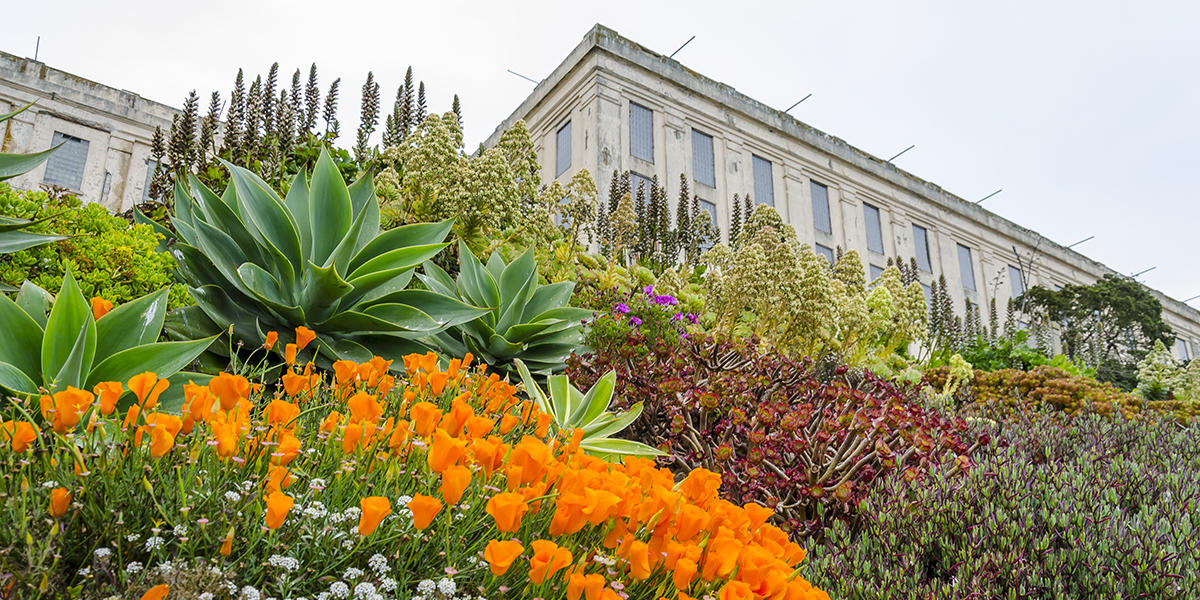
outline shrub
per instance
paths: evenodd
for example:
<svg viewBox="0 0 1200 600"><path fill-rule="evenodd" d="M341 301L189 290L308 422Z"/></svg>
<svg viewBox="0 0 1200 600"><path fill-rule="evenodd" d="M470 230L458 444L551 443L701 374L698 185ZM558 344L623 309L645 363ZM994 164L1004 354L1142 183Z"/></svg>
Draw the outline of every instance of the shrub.
<svg viewBox="0 0 1200 600"><path fill-rule="evenodd" d="M99 204L83 204L76 196L50 195L43 192L13 190L5 184L0 184L0 215L21 218L55 218L28 227L31 232L69 236L61 241L0 256L0 280L18 286L26 279L46 289L56 289L68 268L74 274L83 293L88 297L98 296L119 304L170 286L169 305L173 308L191 303L186 289L174 280L174 262L169 255L154 252L160 240L150 226L130 224L127 220L111 215Z"/></svg>
<svg viewBox="0 0 1200 600"><path fill-rule="evenodd" d="M1181 420L1189 420L1200 415L1200 405L1179 401L1153 401L1122 391L1113 385L1086 377L1074 376L1051 366L1040 366L1027 371L1004 369L989 372L976 370L969 384L959 389L954 400L959 409L965 413L1005 418L1027 413L1048 410L1060 411L1068 415L1085 410L1108 416L1119 414L1127 418L1134 418L1147 413L1170 414ZM947 368L939 367L926 372L926 382L935 389L942 389L946 384Z"/></svg>
<svg viewBox="0 0 1200 600"><path fill-rule="evenodd" d="M1033 417L1005 427L966 476L949 479L936 472L919 484L891 475L872 488L861 505L864 526L856 530L838 524L827 530L826 543L813 552L813 580L838 598L1191 598L1200 587L1200 483L1200 428L1180 428L1169 421L1154 419L1136 422L1089 415L1060 421Z"/></svg>
<svg viewBox="0 0 1200 600"><path fill-rule="evenodd" d="M736 502L754 501L774 508L786 526L801 535L818 531L823 519L850 514L872 480L885 471L903 471L910 477L919 477L929 470L966 470L974 443L964 422L944 418L921 407L896 388L865 371L790 359L776 352L759 352L753 343L715 342L708 338L691 338L677 341L645 336L635 329L620 345L598 346L594 354L570 359L567 374L587 385L612 368L618 372L618 394L625 404L644 403L644 416L629 428L631 438L656 446L671 455L667 463L675 469L707 468L722 473L726 497Z"/></svg>
<svg viewBox="0 0 1200 600"><path fill-rule="evenodd" d="M514 395L514 387L466 361L452 360L444 371L430 354L404 357L407 380L394 381L381 357L365 363L338 362L331 381L298 368L285 374L280 385L258 385L230 373L188 389L189 402L180 417L154 411L149 402L124 416L75 393L70 406L88 426L67 436L41 435L22 416L6 422L0 456L8 475L0 481L0 566L8 576L5 590L15 596L135 597L151 586L167 585L172 597L195 597L204 590L219 598L276 597L361 598L572 597L587 587L604 599L675 597L677 588L690 596L828 598L794 572L805 552L776 527L765 523L773 511L756 505L738 506L717 498L720 477L698 469L680 482L645 458L611 464L579 452L579 432L550 430L550 417Z"/></svg>

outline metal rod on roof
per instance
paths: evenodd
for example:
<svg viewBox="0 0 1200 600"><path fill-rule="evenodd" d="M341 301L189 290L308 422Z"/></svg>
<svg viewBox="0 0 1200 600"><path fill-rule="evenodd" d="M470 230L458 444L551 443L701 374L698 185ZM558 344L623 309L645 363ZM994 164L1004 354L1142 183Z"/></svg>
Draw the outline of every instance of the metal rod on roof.
<svg viewBox="0 0 1200 600"><path fill-rule="evenodd" d="M1072 248L1076 246L1092 239L1096 236L1092 235L1085 238L1065 247L1068 249Z"/></svg>
<svg viewBox="0 0 1200 600"><path fill-rule="evenodd" d="M1157 268L1156 266L1152 266L1152 267L1146 269L1142 271L1136 273L1130 276L1130 277L1135 279L1139 276L1144 274Z"/></svg>
<svg viewBox="0 0 1200 600"><path fill-rule="evenodd" d="M687 45L697 37L693 34L689 39L668 57L673 59L673 57Z"/></svg>
<svg viewBox="0 0 1200 600"><path fill-rule="evenodd" d="M792 105L783 112L787 113L788 112L806 100L814 94L810 93L803 98L798 101Z"/></svg>
<svg viewBox="0 0 1200 600"><path fill-rule="evenodd" d="M1194 300L1200 298L1200 295L1197 295L1182 301L1184 303L1186 303L1192 300Z"/></svg>
<svg viewBox="0 0 1200 600"><path fill-rule="evenodd" d="M35 63L38 59L38 57L40 49L40 34L37 38L35 48L35 55L34 57Z"/></svg>
<svg viewBox="0 0 1200 600"><path fill-rule="evenodd" d="M535 84L538 84L539 82L533 79L516 72L510 69L506 69L507 72L522 78Z"/></svg>
<svg viewBox="0 0 1200 600"><path fill-rule="evenodd" d="M1002 192L1004 189L999 189L973 203L977 205L980 204L984 201Z"/></svg>
<svg viewBox="0 0 1200 600"><path fill-rule="evenodd" d="M886 162L892 162L892 161L915 147L915 144L913 144L890 158Z"/></svg>

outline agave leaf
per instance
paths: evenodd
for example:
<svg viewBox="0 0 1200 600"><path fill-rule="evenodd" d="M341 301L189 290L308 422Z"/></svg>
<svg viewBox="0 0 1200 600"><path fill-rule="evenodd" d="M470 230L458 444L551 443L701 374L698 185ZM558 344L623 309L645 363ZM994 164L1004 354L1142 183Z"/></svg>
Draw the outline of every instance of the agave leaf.
<svg viewBox="0 0 1200 600"><path fill-rule="evenodd" d="M79 330L76 340L58 372L53 378L53 382L50 388L52 392L62 391L69 387L82 387L86 375L91 366L89 352L89 337L91 347L90 352L94 354L95 346L95 323L89 318Z"/></svg>
<svg viewBox="0 0 1200 600"><path fill-rule="evenodd" d="M350 275L350 280L367 275L372 272L412 267L419 265L440 252L448 243L431 244L400 247L379 255L356 268Z"/></svg>
<svg viewBox="0 0 1200 600"><path fill-rule="evenodd" d="M489 312L488 308L481 308L462 302L458 299L427 290L412 289L395 292L382 297L376 302L383 303L396 303L414 306L435 319L444 327L452 326L470 322Z"/></svg>
<svg viewBox="0 0 1200 600"><path fill-rule="evenodd" d="M525 363L520 359L514 359L514 363L525 387L527 394L535 403L542 412L553 415L553 408L538 384L531 374Z"/></svg>
<svg viewBox="0 0 1200 600"><path fill-rule="evenodd" d="M346 272L349 262L360 248L359 243L362 231L367 226L366 222L372 214L370 210L357 213L350 227L325 261L323 266L333 266L340 272ZM378 220L378 208L374 212L374 218ZM371 260L366 264L369 265L375 261Z"/></svg>
<svg viewBox="0 0 1200 600"><path fill-rule="evenodd" d="M296 221L272 188L252 172L244 168L232 165L228 165L243 219L254 226L250 230L251 235L255 235L260 245L287 261L293 274L303 271L304 259L301 253L301 244ZM280 283L289 283L292 278L281 272ZM281 264L279 270L284 270Z"/></svg>
<svg viewBox="0 0 1200 600"><path fill-rule="evenodd" d="M496 280L487 271L465 244L460 242L459 246L460 258L460 275L457 284L457 288L461 296L478 305L496 307L501 306L501 297ZM494 315L492 319L493 325L498 315Z"/></svg>
<svg viewBox="0 0 1200 600"><path fill-rule="evenodd" d="M535 268L523 285L517 290L516 295L510 302L501 304L501 315L497 320L496 331L507 333L510 328L520 322L520 316L525 305L536 290L538 275Z"/></svg>
<svg viewBox="0 0 1200 600"><path fill-rule="evenodd" d="M175 234L165 227L148 217L135 207L133 208L133 220L137 224L150 226L159 239L155 249L156 252L164 252L167 250L170 240L174 238ZM173 219L177 227L187 227L186 223Z"/></svg>
<svg viewBox="0 0 1200 600"><path fill-rule="evenodd" d="M126 381L133 376L146 371L164 375L176 373L189 364L210 346L217 336L213 336L192 341L151 343L127 349L106 358L93 368L87 378L87 387L90 388L103 381Z"/></svg>
<svg viewBox="0 0 1200 600"><path fill-rule="evenodd" d="M499 305L502 311L508 311L510 306L517 300L522 292L529 286L531 281L536 284L537 271L532 249L528 249L505 268L498 281L498 285L500 294Z"/></svg>
<svg viewBox="0 0 1200 600"><path fill-rule="evenodd" d="M311 256L312 238L312 232L310 220L309 205L310 190L303 170L299 170L291 183L284 201L286 207L295 220L300 238L302 255L306 257Z"/></svg>
<svg viewBox="0 0 1200 600"><path fill-rule="evenodd" d="M597 438L608 437L625 429L640 416L643 411L643 402L638 402L625 412L615 415L613 419L599 426L592 424L584 427L585 437Z"/></svg>
<svg viewBox="0 0 1200 600"><path fill-rule="evenodd" d="M6 180L28 172L36 168L61 146L61 144L47 150L30 154L22 154L0 153L0 181Z"/></svg>
<svg viewBox="0 0 1200 600"><path fill-rule="evenodd" d="M550 309L538 314L527 321L532 322L555 321L566 321L574 323L590 318L594 316L594 312L588 309L578 308L566 306L559 307Z"/></svg>
<svg viewBox="0 0 1200 600"><path fill-rule="evenodd" d="M79 359L82 364L90 367L96 347L95 326L89 304L84 298L74 278L68 270L50 314L41 344L41 371L44 377L52 377L58 374L69 357L79 337L82 328L86 335ZM30 346L23 350L29 353L35 346Z"/></svg>
<svg viewBox="0 0 1200 600"><path fill-rule="evenodd" d="M370 315L395 324L405 330L429 333L439 331L445 328L443 323L411 305L396 303L380 303L367 308L364 312Z"/></svg>
<svg viewBox="0 0 1200 600"><path fill-rule="evenodd" d="M36 284L26 280L21 286L15 300L17 305L38 324L40 328L44 329L53 300L53 296ZM0 331L5 323L0 319ZM0 342L0 348L4 344Z"/></svg>
<svg viewBox="0 0 1200 600"><path fill-rule="evenodd" d="M193 213L194 219L193 226L199 228L199 222L203 221L226 234L246 258L236 261L236 265L247 260L267 268L271 265L253 236L236 211L236 192L233 185L227 186L224 198L219 197L197 180L197 194L194 199L200 206L203 218Z"/></svg>
<svg viewBox="0 0 1200 600"><path fill-rule="evenodd" d="M627 456L664 456L665 454L655 448L639 442L615 438L585 438L580 444L580 448L589 453L600 457Z"/></svg>
<svg viewBox="0 0 1200 600"><path fill-rule="evenodd" d="M501 256L497 252L493 252L486 265L486 269L496 282L498 281L502 275L506 265L505 265Z"/></svg>
<svg viewBox="0 0 1200 600"><path fill-rule="evenodd" d="M374 315L353 311L341 311L321 324L321 334L352 334L367 331L401 332L407 329L403 324L394 322ZM428 315L424 318L428 320Z"/></svg>
<svg viewBox="0 0 1200 600"><path fill-rule="evenodd" d="M190 305L173 310L168 313L164 322L164 331L170 339L178 341L187 341L220 334L223 330L211 320L201 307L194 305Z"/></svg>
<svg viewBox="0 0 1200 600"><path fill-rule="evenodd" d="M349 192L340 172L334 164L327 149L323 148L313 171L309 197L309 221L312 228L312 248L308 260L316 265L325 265L328 258L345 237L353 221L353 211Z"/></svg>
<svg viewBox="0 0 1200 600"><path fill-rule="evenodd" d="M526 323L510 327L505 331L504 336L508 341L516 343L524 343L528 341L537 334L556 324L551 322L543 322L539 323Z"/></svg>
<svg viewBox="0 0 1200 600"><path fill-rule="evenodd" d="M278 281L269 273L257 265L250 263L244 263L236 270L243 287L248 290L253 297L288 321L303 322L305 318L305 314L301 307L289 304L290 300L284 296Z"/></svg>
<svg viewBox="0 0 1200 600"><path fill-rule="evenodd" d="M322 268L309 261L305 276L301 298L301 303L307 320L313 323L321 323L330 318L338 309L342 297L353 290L353 286L341 278L333 267Z"/></svg>
<svg viewBox="0 0 1200 600"><path fill-rule="evenodd" d="M96 356L102 359L129 348L154 342L160 334L166 317L168 296L168 290L164 289L155 293L146 295L118 306L96 321L97 343Z"/></svg>
<svg viewBox="0 0 1200 600"><path fill-rule="evenodd" d="M611 404L616 381L616 370L610 370L593 385L586 394L582 405L571 418L572 422L582 426L589 425L608 410Z"/></svg>
<svg viewBox="0 0 1200 600"><path fill-rule="evenodd" d="M225 232L205 222L197 222L196 236L198 244L197 249L207 258L220 274L222 279L231 287L246 295L251 295L250 291L245 287L238 273L238 269L244 260L245 255L239 252L236 244Z"/></svg>
<svg viewBox="0 0 1200 600"><path fill-rule="evenodd" d="M12 392L23 394L36 394L38 390L38 384L33 381L26 373L19 368L7 362L0 361L0 389L8 390Z"/></svg>
<svg viewBox="0 0 1200 600"><path fill-rule="evenodd" d="M429 289L443 295L452 296L456 296L456 284L446 271L431 261L425 261L422 265L423 273L418 276Z"/></svg>
<svg viewBox="0 0 1200 600"><path fill-rule="evenodd" d="M380 218L378 202L375 197L372 174L368 171L349 187L353 212L357 219L361 215L363 223L358 233L351 255L355 255L359 252L372 240L380 234Z"/></svg>
<svg viewBox="0 0 1200 600"><path fill-rule="evenodd" d="M7 231L0 234L0 254L12 253L53 242L65 239L70 236L55 235L32 233L24 231Z"/></svg>
<svg viewBox="0 0 1200 600"><path fill-rule="evenodd" d="M546 285L539 286L525 305L520 316L524 322L534 322L539 321L538 316L550 310L568 305L576 283L569 281L565 281Z"/></svg>
<svg viewBox="0 0 1200 600"><path fill-rule="evenodd" d="M339 306L344 309L354 307L361 303L371 303L380 297L393 292L405 289L410 282L416 267L408 267L375 272L346 281L354 288L343 297Z"/></svg>
<svg viewBox="0 0 1200 600"><path fill-rule="evenodd" d="M253 339L258 329L256 315L231 298L224 289L216 285L206 285L198 288L189 288L189 292L195 302L214 323L220 323L224 327L234 327L235 336L242 336L246 339Z"/></svg>
<svg viewBox="0 0 1200 600"><path fill-rule="evenodd" d="M571 413L571 397L569 391L569 383L568 378L564 375L552 375L547 378L547 389L550 399L550 413L561 426L566 426L565 420Z"/></svg>
<svg viewBox="0 0 1200 600"><path fill-rule="evenodd" d="M366 244L355 256L350 262L348 268L353 272L366 262L384 253L401 247L442 243L453 225L453 219L437 223L422 223L406 225L392 229L381 234Z"/></svg>

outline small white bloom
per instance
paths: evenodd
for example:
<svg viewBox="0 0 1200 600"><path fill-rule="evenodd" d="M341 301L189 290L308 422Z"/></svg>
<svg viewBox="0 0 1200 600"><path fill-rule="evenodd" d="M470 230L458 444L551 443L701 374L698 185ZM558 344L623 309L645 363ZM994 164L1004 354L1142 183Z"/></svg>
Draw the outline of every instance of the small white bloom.
<svg viewBox="0 0 1200 600"><path fill-rule="evenodd" d="M204 592L197 596L198 600L213 600L214 596L211 592Z"/></svg>
<svg viewBox="0 0 1200 600"><path fill-rule="evenodd" d="M329 590L329 594L336 598L343 599L348 597L350 592L348 585L340 581L332 583Z"/></svg>
<svg viewBox="0 0 1200 600"><path fill-rule="evenodd" d="M385 591L390 592L395 591L397 587L397 583L396 580L390 577L382 577L380 584L380 588Z"/></svg>
<svg viewBox="0 0 1200 600"><path fill-rule="evenodd" d="M232 502L236 502L241 499L241 495L234 491L228 491L224 493L224 497L227 501Z"/></svg>
<svg viewBox="0 0 1200 600"><path fill-rule="evenodd" d="M188 529L186 525L181 524L175 526L172 531L173 535L177 537L182 537L186 535Z"/></svg>
<svg viewBox="0 0 1200 600"><path fill-rule="evenodd" d="M112 551L106 547L100 547L95 550L94 554L96 558L101 559L105 558L111 555Z"/></svg>
<svg viewBox="0 0 1200 600"><path fill-rule="evenodd" d="M133 533L135 534L130 534L126 536L126 540L129 542L135 542L139 540L140 538L140 534L139 534Z"/></svg>
<svg viewBox="0 0 1200 600"><path fill-rule="evenodd" d="M417 592L423 595L431 595L436 589L436 583L430 579L421 580L417 585Z"/></svg>
<svg viewBox="0 0 1200 600"><path fill-rule="evenodd" d="M355 598L372 599L378 595L375 587L372 583L366 582L362 582L355 586L354 593Z"/></svg>
<svg viewBox="0 0 1200 600"><path fill-rule="evenodd" d="M156 567L159 572L163 574L169 574L174 570L174 566L170 560L166 560L161 563Z"/></svg>
<svg viewBox="0 0 1200 600"><path fill-rule="evenodd" d="M319 478L314 478L310 480L309 485L310 489L317 490L323 489L326 485L326 480Z"/></svg>
<svg viewBox="0 0 1200 600"><path fill-rule="evenodd" d="M260 592L252 586L246 585L248 586L243 587L240 592L241 596L244 600L260 600L261 596Z"/></svg>
<svg viewBox="0 0 1200 600"><path fill-rule="evenodd" d="M77 575L81 576L82 577L86 577L90 576L90 568L88 567L83 567L77 571Z"/></svg>
<svg viewBox="0 0 1200 600"><path fill-rule="evenodd" d="M351 520L356 521L360 518L361 514L361 510L357 507L351 507L343 510L343 516L345 520Z"/></svg>
<svg viewBox="0 0 1200 600"><path fill-rule="evenodd" d="M368 565L372 570L381 575L390 572L391 569L387 562L387 560L382 554L377 553L368 558Z"/></svg>
<svg viewBox="0 0 1200 600"><path fill-rule="evenodd" d="M162 547L165 540L157 535L147 538L145 542L145 547L147 551L154 551Z"/></svg>
<svg viewBox="0 0 1200 600"><path fill-rule="evenodd" d="M451 596L456 592L457 588L456 584L452 579L446 578L441 578L437 584L438 591L444 595Z"/></svg>
<svg viewBox="0 0 1200 600"><path fill-rule="evenodd" d="M125 571L130 574L134 574L140 572L143 568L142 562L135 562L130 563L126 566Z"/></svg>
<svg viewBox="0 0 1200 600"><path fill-rule="evenodd" d="M297 559L290 557L279 555L272 555L268 560L268 564L285 570L289 572L293 572L299 569L299 563Z"/></svg>
<svg viewBox="0 0 1200 600"><path fill-rule="evenodd" d="M343 579L352 581L360 578L364 574L363 570L354 567L350 567L345 570L343 575Z"/></svg>
<svg viewBox="0 0 1200 600"><path fill-rule="evenodd" d="M53 480L48 480L42 484L42 487L49 489L55 488L59 486L58 482Z"/></svg>

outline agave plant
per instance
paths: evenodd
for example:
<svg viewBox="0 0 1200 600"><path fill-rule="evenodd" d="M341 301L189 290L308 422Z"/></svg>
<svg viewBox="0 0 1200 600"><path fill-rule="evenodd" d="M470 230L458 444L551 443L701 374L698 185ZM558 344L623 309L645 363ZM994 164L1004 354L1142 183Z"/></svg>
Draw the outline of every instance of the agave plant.
<svg viewBox="0 0 1200 600"><path fill-rule="evenodd" d="M485 267L464 244L460 243L460 272L456 281L432 262L427 262L420 277L429 289L491 310L477 318L454 326L430 338L445 354L458 357L470 352L494 368L511 371L514 359L520 358L536 373L545 374L561 370L567 357L582 346L581 320L592 317L592 311L568 306L574 287L574 281L539 286L537 265L531 248L507 266L497 252L493 253Z"/></svg>
<svg viewBox="0 0 1200 600"><path fill-rule="evenodd" d="M641 415L643 407L641 401L620 414L607 412L611 405L616 381L616 371L610 371L602 377L585 393L571 385L566 375L550 375L547 379L548 394L542 391L523 361L516 359L514 363L521 376L527 394L540 410L551 415L558 429L567 430L579 428L584 431L580 447L589 453L608 459L620 456L660 456L664 454L653 447L639 442L611 437L625 429Z"/></svg>
<svg viewBox="0 0 1200 600"><path fill-rule="evenodd" d="M369 174L348 187L327 151L322 151L309 182L302 172L296 175L285 198L280 198L264 181L248 170L224 162L231 173L231 183L220 197L192 177L189 190L177 182L175 190L177 242L168 246L196 304L175 314L170 324L174 336L192 337L230 328L234 339L253 347L261 344L267 331L286 335L303 325L316 332L318 360L323 364L342 359L367 360L376 355L395 357L427 349L416 340L485 315L487 311L430 290L406 289L417 266L442 250L453 222L414 224L380 233L378 204Z"/></svg>
<svg viewBox="0 0 1200 600"><path fill-rule="evenodd" d="M146 370L173 381L169 391L182 398L183 383L188 379L203 380L198 373L179 373L212 343L215 337L183 342L158 342L167 310L168 290L164 289L120 305L97 319L69 271L56 298L31 282L25 282L14 300L0 293L0 389L20 395L32 395L42 391L60 391L70 386L88 389L103 381L124 381ZM162 402L171 405L165 393Z"/></svg>
<svg viewBox="0 0 1200 600"><path fill-rule="evenodd" d="M23 229L42 221L31 221L0 216L0 254L10 253L60 240L67 236L36 234ZM52 148L38 153L24 154L0 153L0 181L7 180L30 171L45 161L56 148ZM0 124L32 106L32 103L12 112L0 115ZM15 290L0 281L0 291L13 291Z"/></svg>

